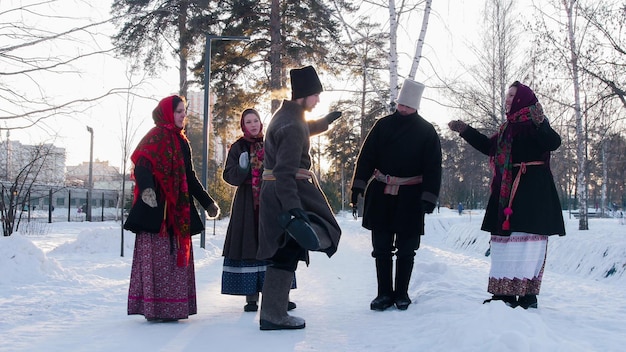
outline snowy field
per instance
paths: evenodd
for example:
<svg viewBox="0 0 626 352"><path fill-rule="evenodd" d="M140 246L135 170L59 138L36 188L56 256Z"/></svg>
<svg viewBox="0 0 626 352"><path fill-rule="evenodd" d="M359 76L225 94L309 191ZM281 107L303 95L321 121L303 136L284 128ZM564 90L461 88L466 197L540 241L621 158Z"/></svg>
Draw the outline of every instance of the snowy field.
<svg viewBox="0 0 626 352"><path fill-rule="evenodd" d="M306 319L306 329L291 331L259 331L258 313L243 313L244 297L220 295L222 258L221 251L228 219L207 222L206 249L200 248L200 236L193 237L199 312L189 319L171 323L151 323L139 316L126 316L126 302L134 239L134 234L125 232L125 257L120 256L120 222L77 222L31 223L13 236L0 238L0 351L372 351L623 351L626 338L626 227L616 219L590 219L589 231L578 231L578 220L565 215L568 236L550 237L547 262L538 310L511 309L500 302L482 305L482 301L490 296L486 291L490 261L484 254L488 246L489 235L479 230L483 215L481 211L465 212L461 217L454 211L442 208L440 213L426 215L426 232L416 258L409 294L414 303L404 312L393 308L383 312L370 311L369 304L376 294L375 269L368 232L346 212L337 216L343 232L338 252L331 260L321 253L312 253L310 266L301 265L297 272L298 289L291 291L291 298L299 307L290 313Z"/></svg>

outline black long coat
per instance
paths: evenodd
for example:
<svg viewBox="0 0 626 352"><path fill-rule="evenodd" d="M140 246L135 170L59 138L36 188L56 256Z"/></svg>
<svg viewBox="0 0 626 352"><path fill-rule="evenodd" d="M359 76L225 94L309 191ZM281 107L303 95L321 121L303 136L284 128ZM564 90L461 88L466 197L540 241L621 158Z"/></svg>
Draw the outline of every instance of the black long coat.
<svg viewBox="0 0 626 352"><path fill-rule="evenodd" d="M441 185L441 150L439 138L434 126L416 113L404 116L397 112L377 120L367 136L359 153L351 187L365 188L365 197L362 226L368 229L398 232L412 232L420 235L424 234L424 213L422 201L427 201L436 205ZM404 177L422 176L423 180L421 184L400 186L397 195L384 194L385 183L372 179L375 168L385 175Z"/></svg>
<svg viewBox="0 0 626 352"><path fill-rule="evenodd" d="M502 230L504 216L499 209L499 194L502 175L494 174L491 186L491 192L481 230L500 235L510 235L512 231L546 235L565 235L564 223L559 198L550 169L550 152L555 150L561 145L561 138L550 126L546 118L537 128L532 121L516 123L511 148L512 163L543 161L545 165L533 166L528 166L525 174L521 175L519 185L512 204L513 213L510 217L510 231ZM469 126L460 136L476 149L485 155L492 156L496 154L497 134L490 138ZM514 166L512 176L514 180L521 168Z"/></svg>
<svg viewBox="0 0 626 352"><path fill-rule="evenodd" d="M152 208L145 204L140 198L135 200L128 217L124 225L124 229L137 233L141 232L158 233L160 229L163 219L163 211L165 202L164 193L157 186L151 171L151 167L148 161L144 159L140 159L134 169L135 181L135 187L139 187L139 195L145 188L152 188L156 190L158 204L157 208ZM190 198L190 234L197 234L203 231L204 228L193 199L197 199L201 206L205 208L214 202L197 178L191 159L191 150L188 142L180 137L180 143L185 164L186 176Z"/></svg>
<svg viewBox="0 0 626 352"><path fill-rule="evenodd" d="M244 152L250 152L251 143L247 141L243 138L239 138L230 148L228 154L223 173L223 179L230 185L237 187L232 202L229 222L224 243L223 256L230 259L237 260L255 260L258 246L258 226L254 208L251 179L251 168L242 169L239 165L239 157Z"/></svg>
<svg viewBox="0 0 626 352"><path fill-rule="evenodd" d="M260 202L259 245L257 259L270 259L285 242L285 234L277 220L280 213L296 208L315 213L327 222L327 229L333 245L324 252L331 257L336 251L341 235L341 230L324 194L317 185L308 180L295 178L299 168L309 170L311 166L310 147L310 136L320 133L328 129L328 122L324 118L313 121L305 121L303 107L293 101L285 101L273 116L265 134L264 148L265 146L264 165L265 170L271 169L276 180L263 182L261 187Z"/></svg>

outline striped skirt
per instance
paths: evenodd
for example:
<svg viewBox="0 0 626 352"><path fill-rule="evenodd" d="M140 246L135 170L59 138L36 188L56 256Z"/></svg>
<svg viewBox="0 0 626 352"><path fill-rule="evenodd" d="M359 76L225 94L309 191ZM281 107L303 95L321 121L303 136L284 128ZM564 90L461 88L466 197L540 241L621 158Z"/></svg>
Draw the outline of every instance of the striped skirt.
<svg viewBox="0 0 626 352"><path fill-rule="evenodd" d="M269 262L256 260L236 260L224 258L222 277L222 286L221 293L232 295L253 295L262 291L266 269ZM296 286L295 274L291 288L295 290Z"/></svg>
<svg viewBox="0 0 626 352"><path fill-rule="evenodd" d="M160 319L185 319L189 316L197 313L195 278L193 255L193 247L188 267L177 267L176 250L170 251L170 238L159 235L143 232L136 234L128 297L128 314L133 315L137 314L145 316L147 320Z"/></svg>
<svg viewBox="0 0 626 352"><path fill-rule="evenodd" d="M514 295L519 296L539 294L546 258L548 236L518 232L514 232L509 236L491 235L491 258L492 262L489 275L488 292L497 295Z"/></svg>

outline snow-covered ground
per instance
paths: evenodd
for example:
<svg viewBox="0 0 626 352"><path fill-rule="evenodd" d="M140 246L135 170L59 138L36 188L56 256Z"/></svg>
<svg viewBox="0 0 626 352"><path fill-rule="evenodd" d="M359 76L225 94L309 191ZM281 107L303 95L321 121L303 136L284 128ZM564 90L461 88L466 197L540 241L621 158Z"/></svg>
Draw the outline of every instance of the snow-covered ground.
<svg viewBox="0 0 626 352"><path fill-rule="evenodd" d="M189 319L172 323L151 323L139 316L126 316L126 299L134 239L133 233L125 232L124 258L120 256L120 222L55 222L51 224L30 223L13 236L0 238L0 351L394 351L622 351L626 342L626 225L621 225L618 219L590 219L589 231L578 231L578 221L565 213L568 236L550 238L547 263L538 310L511 309L499 301L485 305L489 258L484 256L490 236L480 230L482 211L465 212L461 217L455 211L441 208L441 213L426 215L426 232L417 256L409 293L413 303L406 312L393 309L382 312L370 311L369 304L376 294L375 271L368 232L346 212L337 216L343 232L338 252L330 259L320 253L312 253L310 266L301 265L297 272L298 289L291 291L291 299L299 305L291 314L306 318L306 329L291 331L259 331L257 313L243 313L244 297L220 295L222 258L221 251L228 219L217 221L207 223L206 249L200 248L200 236L193 237L199 312Z"/></svg>

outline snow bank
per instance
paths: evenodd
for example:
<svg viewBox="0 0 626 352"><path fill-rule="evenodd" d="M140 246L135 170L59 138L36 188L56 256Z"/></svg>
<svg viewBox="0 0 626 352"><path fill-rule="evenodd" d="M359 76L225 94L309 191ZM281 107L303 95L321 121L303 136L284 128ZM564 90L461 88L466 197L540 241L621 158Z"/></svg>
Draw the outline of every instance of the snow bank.
<svg viewBox="0 0 626 352"><path fill-rule="evenodd" d="M0 285L21 284L32 283L45 280L49 277L55 277L64 276L64 271L56 260L50 258L29 239L23 236L19 233L15 233L11 236L4 236L0 237L0 260L2 273L0 276Z"/></svg>
<svg viewBox="0 0 626 352"><path fill-rule="evenodd" d="M548 243L547 267L551 270L563 274L572 274L582 277L603 280L622 282L626 281L626 226L615 226L616 219L590 219L589 224L590 231L584 231L578 230L578 220L566 218L566 229L567 235L563 237L551 236ZM461 222L450 226L449 230L443 233L442 241L446 245L466 253L484 255L489 247L489 234L480 230L481 217L475 217L479 219L471 223Z"/></svg>

